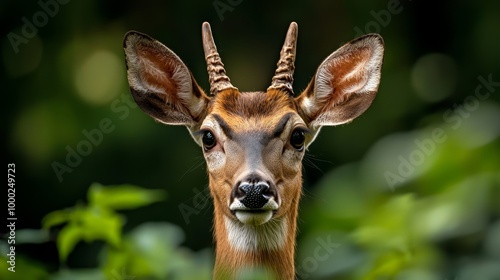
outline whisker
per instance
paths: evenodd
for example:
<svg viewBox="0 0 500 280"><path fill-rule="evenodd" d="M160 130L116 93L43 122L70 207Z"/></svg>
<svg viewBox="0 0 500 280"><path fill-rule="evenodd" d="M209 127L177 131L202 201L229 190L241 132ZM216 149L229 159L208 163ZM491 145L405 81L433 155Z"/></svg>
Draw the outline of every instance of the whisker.
<svg viewBox="0 0 500 280"><path fill-rule="evenodd" d="M196 160L195 164L190 167L187 171L182 174L178 180L179 183L186 175L194 170L195 170L201 166L205 163L203 156L199 156L194 160Z"/></svg>
<svg viewBox="0 0 500 280"><path fill-rule="evenodd" d="M310 154L306 154L304 158L304 164L315 169L321 172L322 176L323 175L325 174L323 170L317 165L313 162L314 159L314 161L326 163L333 164L332 162L325 160L320 159Z"/></svg>

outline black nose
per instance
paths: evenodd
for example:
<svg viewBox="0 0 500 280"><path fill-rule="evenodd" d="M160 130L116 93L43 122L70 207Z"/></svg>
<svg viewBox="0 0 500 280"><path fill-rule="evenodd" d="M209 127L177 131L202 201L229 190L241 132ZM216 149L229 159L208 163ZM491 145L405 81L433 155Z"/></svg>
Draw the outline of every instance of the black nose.
<svg viewBox="0 0 500 280"><path fill-rule="evenodd" d="M245 182L240 184L237 188L235 196L244 206L253 209L258 209L263 207L269 200L273 195L269 185L265 182L261 182L251 183Z"/></svg>

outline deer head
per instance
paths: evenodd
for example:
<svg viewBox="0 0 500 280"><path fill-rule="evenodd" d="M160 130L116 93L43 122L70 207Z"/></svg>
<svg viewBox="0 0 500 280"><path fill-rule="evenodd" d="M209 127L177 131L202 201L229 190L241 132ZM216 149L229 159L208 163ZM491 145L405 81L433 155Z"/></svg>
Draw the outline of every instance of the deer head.
<svg viewBox="0 0 500 280"><path fill-rule="evenodd" d="M297 37L297 24L292 21L287 33L275 74L268 89L260 92L241 92L231 84L214 42L209 24L205 22L202 26L203 45L210 85L210 96L204 93L186 66L174 52L159 42L146 35L133 31L127 33L124 40L128 80L133 98L142 110L159 122L172 125L183 125L187 127L193 138L202 148L208 169L210 192L214 202L214 214L216 250L215 279L237 277L241 268L262 267L270 271L276 278L294 279L294 254L297 214L302 185L302 159L307 148L314 140L321 127L348 123L363 113L371 104L376 95L380 79L384 48L382 38L376 34L365 35L346 44L327 57L320 65L308 86L300 95L294 96L292 87Z"/></svg>

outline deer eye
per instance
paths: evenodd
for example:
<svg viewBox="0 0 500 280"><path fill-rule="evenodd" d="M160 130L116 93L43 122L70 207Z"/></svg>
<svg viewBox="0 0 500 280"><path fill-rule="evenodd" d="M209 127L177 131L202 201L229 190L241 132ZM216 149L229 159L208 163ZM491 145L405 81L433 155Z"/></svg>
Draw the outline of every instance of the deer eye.
<svg viewBox="0 0 500 280"><path fill-rule="evenodd" d="M216 141L215 137L212 132L208 131L204 131L206 132L203 132L202 140L204 148L207 151L211 149L216 145Z"/></svg>
<svg viewBox="0 0 500 280"><path fill-rule="evenodd" d="M290 140L290 143L295 149L299 151L303 150L305 141L305 132L301 129L295 129L292 133Z"/></svg>

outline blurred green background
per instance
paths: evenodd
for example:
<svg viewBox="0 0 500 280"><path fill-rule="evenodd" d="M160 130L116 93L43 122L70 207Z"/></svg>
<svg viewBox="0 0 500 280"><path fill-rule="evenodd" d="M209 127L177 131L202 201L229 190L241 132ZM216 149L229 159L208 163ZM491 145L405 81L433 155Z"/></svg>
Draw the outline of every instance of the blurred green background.
<svg viewBox="0 0 500 280"><path fill-rule="evenodd" d="M209 21L231 82L243 91L264 90L270 82L288 24L294 20L300 24L294 90L304 89L322 60L340 45L364 33L378 32L384 37L386 50L379 93L370 109L350 125L324 129L310 149L304 163L304 197L301 203L296 263L298 279L500 279L500 16L499 1L413 1L401 0L351 1L260 1L238 0L192 1L154 1L41 0L0 2L2 40L1 53L2 105L1 136L4 164L16 164L16 274L8 271L6 239L0 242L0 279L210 279L213 246L211 228L213 210L207 195L207 174L200 148L194 143L185 128L159 125L132 104L127 84L121 38L131 29L146 33L167 45L186 63L202 87L209 89L201 42L201 22ZM318 258L313 252L326 241L337 245L326 249L328 258ZM2 238L9 236L6 227L1 227Z"/></svg>

